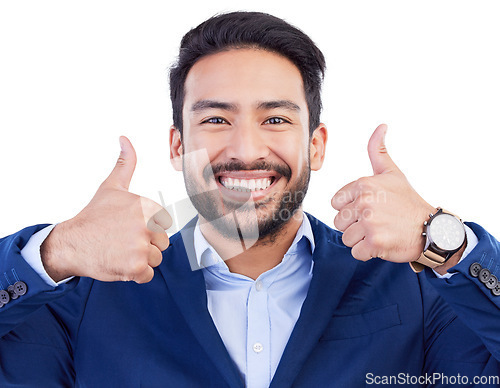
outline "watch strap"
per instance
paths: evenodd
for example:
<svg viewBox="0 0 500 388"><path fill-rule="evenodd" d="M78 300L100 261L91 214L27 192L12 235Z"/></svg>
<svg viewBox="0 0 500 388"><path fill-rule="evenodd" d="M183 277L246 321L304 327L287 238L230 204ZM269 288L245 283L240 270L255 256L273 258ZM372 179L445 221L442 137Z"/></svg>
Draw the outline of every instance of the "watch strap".
<svg viewBox="0 0 500 388"><path fill-rule="evenodd" d="M415 261L409 263L412 269L417 273L422 271L426 267L435 268L444 264L447 260L447 259L439 255L428 249L428 250L421 254L421 256Z"/></svg>
<svg viewBox="0 0 500 388"><path fill-rule="evenodd" d="M433 251L431 246L426 246L426 247L420 257L415 261L409 263L413 271L417 273L422 271L426 267L435 268L444 264L453 253L449 254L445 257ZM432 218L438 214L449 214L455 217L462 222L461 218L453 213L438 207L436 213L430 215L430 219L424 223L426 227ZM455 252L461 249L460 246ZM425 236L425 232L423 235Z"/></svg>

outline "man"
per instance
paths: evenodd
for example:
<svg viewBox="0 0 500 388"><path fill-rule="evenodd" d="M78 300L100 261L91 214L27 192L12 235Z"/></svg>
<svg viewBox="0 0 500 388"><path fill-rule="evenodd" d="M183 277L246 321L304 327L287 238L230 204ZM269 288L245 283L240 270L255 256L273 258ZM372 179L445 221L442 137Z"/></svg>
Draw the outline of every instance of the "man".
<svg viewBox="0 0 500 388"><path fill-rule="evenodd" d="M339 211L334 223L343 233L334 231L302 211L301 202L307 190L310 172L322 167L328 130L319 120L321 107L320 88L325 59L309 37L280 19L265 14L239 12L213 17L184 36L177 64L171 69L171 95L175 122L170 132L170 149L173 166L184 173L187 192L199 215L169 240L164 230L172 224L169 214L158 204L128 192L137 159L129 139L120 138L122 150L116 166L88 205L74 218L54 226L36 225L0 240L3 303L0 313L1 386L240 387L292 386L353 387L375 384L448 385L452 382L498 386L500 352L498 283L499 243L478 225L463 226L459 218L430 205L415 193L384 147L385 125L377 127L367 147L375 175L348 184L332 198L332 206Z"/></svg>

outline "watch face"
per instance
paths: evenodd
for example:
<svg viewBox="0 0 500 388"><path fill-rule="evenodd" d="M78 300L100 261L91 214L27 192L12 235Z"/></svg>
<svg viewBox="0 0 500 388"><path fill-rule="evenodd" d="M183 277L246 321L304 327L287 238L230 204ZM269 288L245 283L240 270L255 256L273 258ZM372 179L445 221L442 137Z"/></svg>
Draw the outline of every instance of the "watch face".
<svg viewBox="0 0 500 388"><path fill-rule="evenodd" d="M465 230L462 222L455 217L449 214L439 214L432 220L429 226L429 235L433 242L441 249L447 251L452 251L460 248L464 241L465 237Z"/></svg>

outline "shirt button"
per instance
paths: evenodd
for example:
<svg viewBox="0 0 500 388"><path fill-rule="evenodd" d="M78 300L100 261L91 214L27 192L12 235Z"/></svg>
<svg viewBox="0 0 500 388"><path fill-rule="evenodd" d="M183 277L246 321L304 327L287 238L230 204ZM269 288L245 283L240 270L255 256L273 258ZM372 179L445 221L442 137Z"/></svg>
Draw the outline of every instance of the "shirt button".
<svg viewBox="0 0 500 388"><path fill-rule="evenodd" d="M257 282L256 280L255 287L257 291L261 291L263 288L263 284L261 280L258 280Z"/></svg>
<svg viewBox="0 0 500 388"><path fill-rule="evenodd" d="M260 343L258 342L253 345L253 351L256 353L260 353L263 349L263 345Z"/></svg>

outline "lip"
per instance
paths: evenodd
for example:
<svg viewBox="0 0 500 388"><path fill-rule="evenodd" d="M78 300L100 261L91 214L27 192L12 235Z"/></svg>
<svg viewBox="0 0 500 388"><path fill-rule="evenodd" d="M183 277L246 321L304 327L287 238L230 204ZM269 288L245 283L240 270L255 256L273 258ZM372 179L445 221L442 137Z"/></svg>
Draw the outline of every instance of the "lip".
<svg viewBox="0 0 500 388"><path fill-rule="evenodd" d="M239 170L241 171L236 171L224 172L216 174L215 173L215 177L218 181L220 177L230 177L236 179L260 179L272 177L276 180L281 176L277 172L262 170L243 171Z"/></svg>
<svg viewBox="0 0 500 388"><path fill-rule="evenodd" d="M269 171L234 171L230 172L225 172L214 175L216 182L224 197L226 197L237 202L247 202L250 198L254 201L258 201L263 199L268 196L275 186L281 179L281 175L275 172ZM255 179L274 178L272 184L264 190L258 190L250 192L243 192L229 189L222 185L220 181L220 177L229 177L235 179Z"/></svg>

